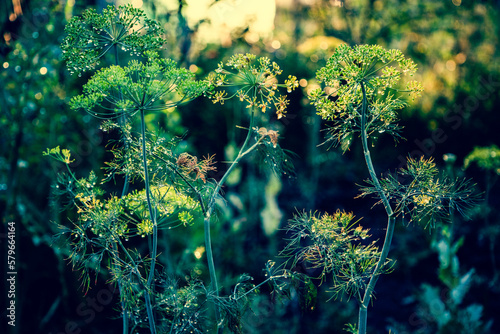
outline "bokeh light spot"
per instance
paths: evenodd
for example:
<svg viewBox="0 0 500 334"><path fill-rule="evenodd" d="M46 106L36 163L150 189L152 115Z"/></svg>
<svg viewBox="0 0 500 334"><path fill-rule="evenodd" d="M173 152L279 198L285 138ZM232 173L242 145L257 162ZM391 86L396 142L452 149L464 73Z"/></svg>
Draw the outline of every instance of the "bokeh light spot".
<svg viewBox="0 0 500 334"><path fill-rule="evenodd" d="M192 63L189 67L189 69L192 73L196 73L198 70L199 69L197 65L193 64Z"/></svg>
<svg viewBox="0 0 500 334"><path fill-rule="evenodd" d="M466 56L464 53L458 53L455 58L457 63L459 64L463 64L466 60L467 57Z"/></svg>
<svg viewBox="0 0 500 334"><path fill-rule="evenodd" d="M449 60L446 62L446 66L447 70L452 71L454 71L456 69L456 65L455 61L451 60Z"/></svg>
<svg viewBox="0 0 500 334"><path fill-rule="evenodd" d="M194 252L194 256L198 259L201 259L202 256L205 251L205 247L204 246L200 246L199 248L198 246Z"/></svg>

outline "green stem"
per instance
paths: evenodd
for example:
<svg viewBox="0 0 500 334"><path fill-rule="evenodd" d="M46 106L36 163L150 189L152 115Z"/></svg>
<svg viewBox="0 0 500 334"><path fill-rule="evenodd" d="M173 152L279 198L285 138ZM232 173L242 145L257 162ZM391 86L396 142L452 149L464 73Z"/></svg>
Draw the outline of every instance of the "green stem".
<svg viewBox="0 0 500 334"><path fill-rule="evenodd" d="M234 299L236 301L246 296L259 288L263 285L267 283L268 281L280 278L285 278L288 276L284 275L280 275L276 276L273 276L268 278L252 288L243 294Z"/></svg>
<svg viewBox="0 0 500 334"><path fill-rule="evenodd" d="M207 254L207 260L211 284L211 289L217 299L219 295L218 286L216 273L213 256L211 240L211 227L210 221L216 198L221 188L230 174L242 158L256 147L259 142L253 145L248 149L245 148L250 140L254 119L254 112L252 109L250 122L246 138L238 153L237 157L233 161L230 166L216 186L211 196L210 197L204 219L204 226L205 246ZM219 308L216 302L214 302L216 320L217 324L217 333L221 334L224 329L221 325L220 312Z"/></svg>
<svg viewBox="0 0 500 334"><path fill-rule="evenodd" d="M363 95L362 109L361 130L362 143L365 160L372 181L376 188L378 193L381 198L388 217L386 233L380 257L371 276L359 308L358 334L366 334L367 318L367 310L376 284L381 271L385 265L392 241L395 223L394 213L387 197L381 186L372 163L370 152L368 147L366 123L366 117L368 106L365 87L363 82L361 82L361 87Z"/></svg>
<svg viewBox="0 0 500 334"><path fill-rule="evenodd" d="M249 153L260 143L258 142L251 147L247 151L245 149L251 137L251 130L253 126L254 118L254 112L252 109L250 123L247 135L243 144L241 147L239 152L237 156L233 161L230 166L221 179L217 184L210 198L209 203L207 207L207 214L210 215L213 209L215 199L221 188L233 170L244 156Z"/></svg>
<svg viewBox="0 0 500 334"><path fill-rule="evenodd" d="M210 289L213 294L214 292L215 298L219 297L218 283L217 279L212 251L211 238L210 216L206 216L204 219L204 235L208 266L211 283L210 284ZM216 301L214 301L215 312L215 316L217 325L217 332L222 333L221 319L220 312L219 308Z"/></svg>
<svg viewBox="0 0 500 334"><path fill-rule="evenodd" d="M154 214L151 200L151 196L149 184L149 180L147 160L146 143L146 129L144 109L140 109L141 121L141 126L142 148L143 162L145 186L146 196L150 218L153 226L153 230L151 256L151 262L150 269L146 285L146 292L144 290L146 306L151 333L156 334L156 331L151 299L150 292L155 270L157 251L157 226L155 214Z"/></svg>
<svg viewBox="0 0 500 334"><path fill-rule="evenodd" d="M125 302L122 298L122 290L123 290L121 281L119 279L118 281L118 291L120 296L122 311L122 320L123 334L128 334L128 314L127 310L125 306ZM115 256L114 265L117 269L118 268L118 264L116 263L116 259L119 258L118 250L116 242L112 245L114 252Z"/></svg>
<svg viewBox="0 0 500 334"><path fill-rule="evenodd" d="M207 257L210 279L211 281L210 290L214 292L218 298L218 286L213 256L211 244L211 238L210 215L207 211L204 204L200 193L187 179L173 164L169 162L157 155L153 155L164 162L197 194L198 198L204 217L204 239L206 247ZM220 327L220 312L216 304L214 302L216 321L218 329L218 333L222 333L222 327Z"/></svg>
<svg viewBox="0 0 500 334"><path fill-rule="evenodd" d="M361 130L362 143L364 156L367 167L372 181L375 186L384 206L386 212L389 217L393 215L393 211L386 195L380 184L373 165L368 145L367 134L366 121L367 123L366 116L368 105L365 88L363 82L361 82L361 86L363 97L362 105Z"/></svg>
<svg viewBox="0 0 500 334"><path fill-rule="evenodd" d="M127 310L125 306L125 303L122 299L121 303L123 315L122 317L123 329L123 334L128 334L129 330L129 316ZM121 195L122 198L125 197L128 192L129 182L129 177L128 173L126 173ZM118 51L118 47L115 43L114 48L115 65L119 65ZM125 126L126 120L124 113L120 118L120 122L122 126ZM118 281L118 290L121 298L122 294L122 285L120 281ZM128 138L124 138L125 149L127 152L129 147L127 139Z"/></svg>

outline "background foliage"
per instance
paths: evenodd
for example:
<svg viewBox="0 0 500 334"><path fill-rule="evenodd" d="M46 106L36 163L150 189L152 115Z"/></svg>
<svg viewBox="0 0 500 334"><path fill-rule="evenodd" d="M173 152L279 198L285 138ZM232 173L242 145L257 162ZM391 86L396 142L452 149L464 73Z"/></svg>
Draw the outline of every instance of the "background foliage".
<svg viewBox="0 0 500 334"><path fill-rule="evenodd" d="M409 156L434 156L436 164L452 176L471 176L486 199L469 214L472 220L453 219L453 224L440 226L431 235L415 226L397 226L390 258L397 260L392 274L380 278L369 322L372 332L420 333L484 333L500 306L498 244L500 229L498 163L494 158L500 144L496 127L500 82L498 1L379 1L276 0L260 4L260 10L249 8L245 1L134 1L167 30L165 53L202 78L233 54L251 52L278 62L285 76L296 75L302 88L292 93L286 118L270 120L281 135L280 146L293 152L294 173L280 179L262 167L262 157L255 155L234 172L225 190L226 198L213 234L214 251L223 289L229 289L241 273L247 273L258 281L265 279L262 269L283 247L285 223L298 208L335 212L339 210L354 211L375 238L382 239L381 206L369 211L371 198L353 200L360 192L354 185L366 178L359 145L353 144L346 153L322 145L324 124L304 96L318 85L314 76L339 44L379 44L386 48L398 48L419 64L416 79L423 82L424 94L400 115L405 140L396 146L391 138L381 135L372 153L377 170L396 170ZM84 333L115 333L119 331L114 290L105 267L96 278L97 283L85 296L78 273L72 271L66 259L69 251L63 239L54 239L57 224L68 224L73 218L59 212L64 203L53 202L50 193L60 166L41 156L46 148L64 144L76 159L72 166L84 177L92 170L98 172L106 153L105 143L114 137L99 130L99 122L86 113L70 111L68 102L88 78L86 74L70 76L63 63L60 46L66 21L91 6L101 11L105 2L29 0L1 2L0 91L0 209L3 232L7 221L16 221L18 258L17 325L14 332L66 333L79 328ZM220 171L233 156L242 132L228 124L242 124L246 111L229 100L222 107L202 98L187 106L150 115L147 119L149 129L161 127L183 138L179 144L199 156L215 155ZM324 285L318 286L317 304L302 303L296 294L282 300L269 296L264 286L244 317L244 333L322 333L341 332L345 323L356 320L355 305L324 301L332 296ZM174 275L208 275L203 256L203 228L199 222L189 228L176 228L167 234L176 263ZM500 332L498 321L490 324L491 333ZM203 16L193 9L206 7ZM6 239L1 234L2 250Z"/></svg>

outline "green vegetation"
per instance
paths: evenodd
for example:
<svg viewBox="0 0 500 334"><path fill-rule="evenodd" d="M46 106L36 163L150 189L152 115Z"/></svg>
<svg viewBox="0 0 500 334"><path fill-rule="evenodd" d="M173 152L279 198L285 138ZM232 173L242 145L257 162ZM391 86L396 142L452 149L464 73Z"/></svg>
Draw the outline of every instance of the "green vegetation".
<svg viewBox="0 0 500 334"><path fill-rule="evenodd" d="M497 184L500 154L494 126L499 99L497 2L367 1L137 1L105 7L79 1L57 2L33 0L1 4L0 65L0 207L3 232L15 226L16 256L16 325L8 332L85 333L389 333L496 333L500 328L494 313L499 295L498 240L500 236Z"/></svg>

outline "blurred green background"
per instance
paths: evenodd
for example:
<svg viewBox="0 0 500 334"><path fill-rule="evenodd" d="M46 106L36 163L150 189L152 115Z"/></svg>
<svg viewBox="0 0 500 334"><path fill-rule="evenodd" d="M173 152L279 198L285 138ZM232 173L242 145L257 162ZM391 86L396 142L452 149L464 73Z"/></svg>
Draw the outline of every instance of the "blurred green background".
<svg viewBox="0 0 500 334"><path fill-rule="evenodd" d="M398 49L418 63L417 78L424 84L424 95L401 113L404 140L396 144L392 138L380 136L371 152L379 174L401 167L407 156L432 156L449 175L472 178L484 199L470 214L470 221L456 217L453 224L430 232L412 224L398 225L390 257L397 260L394 273L380 278L368 322L371 333L500 333L500 321L495 320L500 309L499 266L500 205L499 162L488 170L474 164L464 169L463 160L477 146L500 145L498 126L500 108L499 1L420 1L247 0L138 0L130 2L163 24L168 42L163 53L203 77L233 54L249 52L269 57L283 68L283 79L293 73L300 81L300 87L290 95L291 102L287 117L279 120L269 113L270 127L280 131L282 147L294 153L295 174L278 180L255 156L243 163L224 190L226 203L221 206L219 223L214 227L213 239L215 257L223 292L229 292L239 274L248 273L258 282L262 280L264 264L282 249L285 223L296 210L353 211L379 240L384 234L383 210L369 199L353 199L366 176L360 145L354 144L346 154L322 144L326 127L306 100L307 92L316 87L315 72L324 64L339 43L380 45ZM109 293L106 268L98 276L96 285L85 295L77 272L67 263L68 249L63 240L54 238L58 224L70 224L71 216L50 198L51 190L61 166L41 156L45 148L60 146L71 150L76 159L73 165L78 176L86 176L91 169L101 174L109 135L99 131L99 122L86 113L70 111L68 103L90 76L70 76L62 60L61 45L66 21L88 8L103 9L110 1L50 0L3 0L0 4L0 197L2 264L6 262L6 223L15 221L17 258L16 328L9 328L10 333L121 333L117 294ZM219 172L243 138L236 125L246 126L245 108L233 102L220 106L201 98L181 108L148 117L148 127L165 129L171 134L185 137L180 144L194 155L216 154ZM263 288L244 317L244 333L341 333L345 323L357 321L355 301L328 301L327 283L318 287L318 300L314 309L304 309L295 295L289 300L274 300ZM173 243L171 251L180 261L172 274L181 277L193 271L207 277L204 259L196 256L204 242L201 221L192 227L171 230L163 238ZM5 296L1 296L1 328L6 327ZM2 285L6 287L6 265L2 265ZM443 160L445 153L457 159Z"/></svg>

